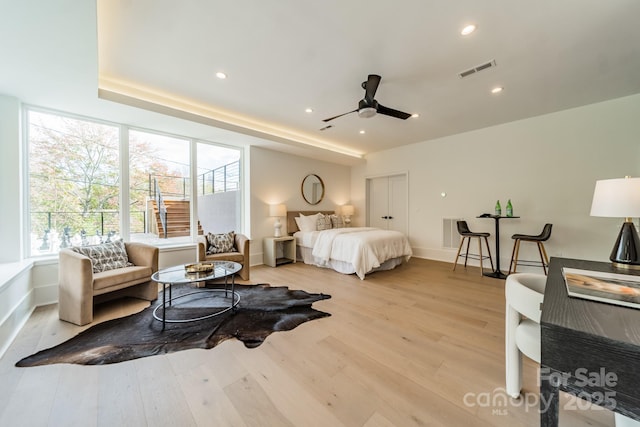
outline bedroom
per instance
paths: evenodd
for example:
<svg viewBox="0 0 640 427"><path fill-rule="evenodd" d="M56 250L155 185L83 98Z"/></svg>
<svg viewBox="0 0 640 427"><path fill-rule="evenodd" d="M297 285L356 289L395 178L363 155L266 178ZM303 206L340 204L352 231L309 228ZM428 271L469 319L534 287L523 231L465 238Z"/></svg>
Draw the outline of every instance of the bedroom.
<svg viewBox="0 0 640 427"><path fill-rule="evenodd" d="M455 251L442 248L442 218L472 218L472 227L491 231L491 224L475 218L481 212L491 211L496 199L513 201L515 213L522 217L519 222L504 226L503 245L510 249L510 233L537 231L544 222L554 222L554 234L547 247L551 256L565 256L606 261L619 226L618 220L589 217L589 208L595 180L627 175L640 176L639 122L640 95L633 95L563 111L367 155L366 164L351 166L270 150L256 146L247 149L244 157L250 168L251 208L245 219L255 243L252 247L252 265L262 263L260 239L273 233L273 219L268 217L268 204L284 203L291 209L307 209L299 193L301 180L307 173L318 173L327 185L327 198L317 208L327 211L350 201L355 207L354 224L363 225L365 208L364 178L407 172L409 177L409 234L415 257L451 262ZM15 209L2 209L0 227L5 240L0 250L3 261L15 262L15 250L20 240L21 213ZM5 145L5 140L17 140L18 130L2 126L3 137L0 179L3 183L20 182L18 147ZM33 279L20 297L12 302L11 308L28 292L31 299L37 292L44 301L51 296L48 289L55 266L44 264L33 271ZM16 112L19 101L3 86L1 105L3 123L19 119ZM20 206L21 197L16 187L2 185L3 206ZM92 7L83 8L74 6L76 10L68 15L82 18L95 12ZM68 63L81 68L92 68L85 63L66 57ZM8 322L4 321L1 335L6 338ZM84 31L96 30L88 24ZM93 77L86 77L94 87ZM38 103L36 95L29 102Z"/></svg>

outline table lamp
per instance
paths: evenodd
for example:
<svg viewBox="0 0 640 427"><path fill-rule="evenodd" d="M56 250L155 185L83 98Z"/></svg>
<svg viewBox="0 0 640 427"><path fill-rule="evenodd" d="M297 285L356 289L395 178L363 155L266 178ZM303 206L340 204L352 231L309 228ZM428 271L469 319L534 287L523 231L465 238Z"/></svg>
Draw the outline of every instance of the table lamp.
<svg viewBox="0 0 640 427"><path fill-rule="evenodd" d="M273 205L270 205L269 211L269 215L276 218L274 224L274 237L282 237L281 229L282 225L280 221L280 217L286 216L286 205L282 204L277 204Z"/></svg>
<svg viewBox="0 0 640 427"><path fill-rule="evenodd" d="M344 221L347 226L349 226L351 222L351 216L354 215L354 206L352 205L343 205L341 209L341 212L344 217Z"/></svg>
<svg viewBox="0 0 640 427"><path fill-rule="evenodd" d="M625 219L610 256L610 259L615 267L640 269L640 239L632 219L634 217L640 217L640 178L627 177L619 179L598 180L595 187L590 216L626 218Z"/></svg>

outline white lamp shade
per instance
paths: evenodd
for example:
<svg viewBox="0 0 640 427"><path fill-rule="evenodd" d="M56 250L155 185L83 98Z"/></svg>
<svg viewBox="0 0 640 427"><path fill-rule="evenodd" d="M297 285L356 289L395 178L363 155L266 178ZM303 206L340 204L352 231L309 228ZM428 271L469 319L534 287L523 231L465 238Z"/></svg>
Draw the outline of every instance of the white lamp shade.
<svg viewBox="0 0 640 427"><path fill-rule="evenodd" d="M277 204L275 205L270 205L269 210L269 216L274 217L282 217L286 216L286 205L282 204Z"/></svg>
<svg viewBox="0 0 640 427"><path fill-rule="evenodd" d="M354 215L354 206L352 205L343 205L341 209L342 214L348 216Z"/></svg>
<svg viewBox="0 0 640 427"><path fill-rule="evenodd" d="M636 217L640 217L640 178L621 178L596 181L590 216L627 218Z"/></svg>

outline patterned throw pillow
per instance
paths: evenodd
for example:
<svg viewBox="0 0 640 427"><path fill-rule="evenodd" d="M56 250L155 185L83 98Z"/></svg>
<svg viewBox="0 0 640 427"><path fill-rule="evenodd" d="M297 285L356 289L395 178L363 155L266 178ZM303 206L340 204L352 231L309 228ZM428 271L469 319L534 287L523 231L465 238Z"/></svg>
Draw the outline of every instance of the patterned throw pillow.
<svg viewBox="0 0 640 427"><path fill-rule="evenodd" d="M208 247L206 252L208 255L212 254L234 252L235 232L233 231L227 233L217 234L208 233L207 236Z"/></svg>
<svg viewBox="0 0 640 427"><path fill-rule="evenodd" d="M345 226L343 218L341 215L337 215L333 214L331 215L330 215L332 226L332 228L344 228Z"/></svg>
<svg viewBox="0 0 640 427"><path fill-rule="evenodd" d="M120 239L113 242L90 246L74 247L70 248L74 251L90 258L92 262L93 273L98 273L109 270L130 266L134 265L128 261L128 257L123 240Z"/></svg>
<svg viewBox="0 0 640 427"><path fill-rule="evenodd" d="M319 213L316 222L316 230L320 231L330 229L332 228L332 224L330 216Z"/></svg>

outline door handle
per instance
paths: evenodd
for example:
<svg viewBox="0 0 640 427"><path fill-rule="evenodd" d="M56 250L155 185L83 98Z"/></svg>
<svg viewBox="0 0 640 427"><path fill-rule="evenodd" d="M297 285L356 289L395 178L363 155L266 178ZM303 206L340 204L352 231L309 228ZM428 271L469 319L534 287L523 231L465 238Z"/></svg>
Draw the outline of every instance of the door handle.
<svg viewBox="0 0 640 427"><path fill-rule="evenodd" d="M387 216L383 216L380 218L385 219L389 219L389 217Z"/></svg>

